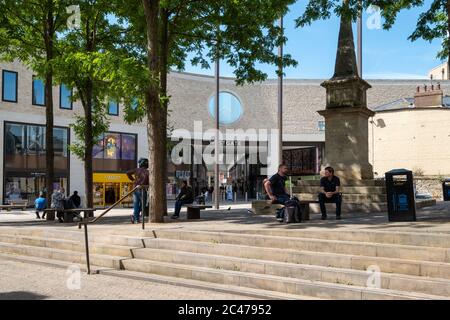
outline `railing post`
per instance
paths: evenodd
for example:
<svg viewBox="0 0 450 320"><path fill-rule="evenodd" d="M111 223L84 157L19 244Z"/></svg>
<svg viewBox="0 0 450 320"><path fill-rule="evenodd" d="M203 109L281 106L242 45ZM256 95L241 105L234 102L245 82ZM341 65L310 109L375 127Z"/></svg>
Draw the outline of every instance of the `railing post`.
<svg viewBox="0 0 450 320"><path fill-rule="evenodd" d="M87 223L84 223L85 239L86 257L87 270L87 274L90 274L90 265L89 250L88 233Z"/></svg>

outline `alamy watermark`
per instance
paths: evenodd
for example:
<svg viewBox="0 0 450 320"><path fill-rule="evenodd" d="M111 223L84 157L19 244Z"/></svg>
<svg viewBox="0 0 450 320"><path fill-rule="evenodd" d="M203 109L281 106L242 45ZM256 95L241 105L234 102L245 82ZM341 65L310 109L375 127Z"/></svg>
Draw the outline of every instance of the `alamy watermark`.
<svg viewBox="0 0 450 320"><path fill-rule="evenodd" d="M66 8L66 13L70 14L70 15L67 21L67 25L68 29L79 29L81 26L81 11L79 5L71 5Z"/></svg>
<svg viewBox="0 0 450 320"><path fill-rule="evenodd" d="M66 285L69 290L80 290L81 288L81 270L79 265L71 265L67 268L66 273L67 277L68 276L66 280Z"/></svg>

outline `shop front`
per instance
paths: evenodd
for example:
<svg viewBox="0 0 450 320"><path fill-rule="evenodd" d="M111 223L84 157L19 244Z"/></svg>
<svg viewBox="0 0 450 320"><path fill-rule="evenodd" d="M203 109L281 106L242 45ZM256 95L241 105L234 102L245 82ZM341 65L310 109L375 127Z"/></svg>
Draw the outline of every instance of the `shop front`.
<svg viewBox="0 0 450 320"><path fill-rule="evenodd" d="M45 126L33 124L28 124L12 122L5 122L4 133L4 177L3 182L4 188L3 201L5 204L15 200L27 200L29 204L33 204L36 197L42 192L46 193L46 156L45 133ZM69 128L55 127L53 131L54 139L54 173L53 188L57 189L62 186L65 189L66 195L70 195L69 184L69 157L68 150Z"/></svg>
<svg viewBox="0 0 450 320"><path fill-rule="evenodd" d="M93 176L94 200L94 207L107 207L112 205L116 202L122 197L126 195L133 187L133 183L129 179L126 174L116 173L94 173ZM124 207L131 207L133 202L132 197L133 196L129 196L120 204Z"/></svg>
<svg viewBox="0 0 450 320"><path fill-rule="evenodd" d="M94 168L93 180L94 206L99 207L107 207L112 205L125 195L132 190L133 184L126 174L126 172L137 167L137 134L114 132L106 132L101 138L98 144L93 147L93 170ZM132 196L128 196L120 205L124 207L128 207L132 206Z"/></svg>

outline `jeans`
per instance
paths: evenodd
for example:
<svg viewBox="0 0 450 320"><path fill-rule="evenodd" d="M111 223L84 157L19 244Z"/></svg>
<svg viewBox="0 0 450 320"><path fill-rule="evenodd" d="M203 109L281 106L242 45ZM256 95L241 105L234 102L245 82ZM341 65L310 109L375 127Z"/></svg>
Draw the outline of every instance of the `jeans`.
<svg viewBox="0 0 450 320"><path fill-rule="evenodd" d="M187 204L191 204L194 202L191 200L177 200L175 203L175 209L174 216L175 216L179 217L182 206L182 205Z"/></svg>
<svg viewBox="0 0 450 320"><path fill-rule="evenodd" d="M277 201L276 199L275 203L282 204L284 205L289 199L290 201L290 195L286 194L281 194L283 195L276 195ZM283 209L277 209L276 216L277 219L280 219L284 217L282 215Z"/></svg>
<svg viewBox="0 0 450 320"><path fill-rule="evenodd" d="M133 214L135 222L140 220L140 214L142 210L142 190L135 190L133 194ZM147 199L147 193L148 192L144 191L144 206L145 206Z"/></svg>
<svg viewBox="0 0 450 320"><path fill-rule="evenodd" d="M286 194L281 194L283 195L276 195L276 197L277 199L275 203L282 204L284 205L286 201L287 202L290 198L290 195Z"/></svg>
<svg viewBox="0 0 450 320"><path fill-rule="evenodd" d="M331 198L327 198L325 194L323 193L319 193L319 200L322 216L326 216L326 210L325 203L335 203L336 205L336 216L340 216L341 215L341 211L342 195L338 193L339 194L334 194Z"/></svg>

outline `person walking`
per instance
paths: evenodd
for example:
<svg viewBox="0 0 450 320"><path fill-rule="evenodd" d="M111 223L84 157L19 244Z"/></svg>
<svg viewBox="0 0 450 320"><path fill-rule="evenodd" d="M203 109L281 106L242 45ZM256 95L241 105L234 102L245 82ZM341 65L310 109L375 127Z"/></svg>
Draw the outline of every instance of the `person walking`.
<svg viewBox="0 0 450 320"><path fill-rule="evenodd" d="M149 182L148 159L142 158L138 162L138 168L131 170L126 173L128 177L133 183L133 187L139 186L148 186ZM142 202L147 203L147 192L144 187L144 189L136 189L133 194L133 214L131 217L131 223L140 223L140 214L142 211L142 215L144 219L145 205L142 209Z"/></svg>

